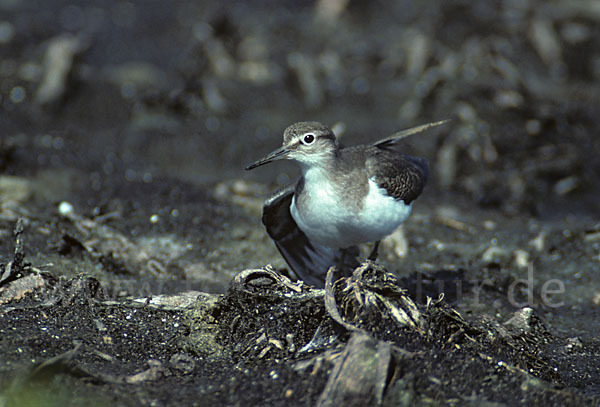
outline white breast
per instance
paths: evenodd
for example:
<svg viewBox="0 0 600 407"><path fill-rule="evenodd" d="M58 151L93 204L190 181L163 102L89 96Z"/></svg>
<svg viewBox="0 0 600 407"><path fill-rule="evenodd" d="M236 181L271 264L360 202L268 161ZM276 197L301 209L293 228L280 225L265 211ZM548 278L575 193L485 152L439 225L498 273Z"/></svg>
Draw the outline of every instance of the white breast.
<svg viewBox="0 0 600 407"><path fill-rule="evenodd" d="M412 203L407 205L402 200L398 200L388 195L386 190L378 186L373 180L369 180L369 192L364 202L359 218L365 234L370 238L366 241L372 241L379 240L390 234L410 215L412 207Z"/></svg>
<svg viewBox="0 0 600 407"><path fill-rule="evenodd" d="M356 244L380 240L394 231L409 215L411 211L411 206L388 195L385 189L378 187L374 181L369 180L369 190L367 196L363 198L360 212L355 212L356 205L350 207L345 205L327 177L309 170L305 175L304 193L308 194L308 198L303 201L302 211L298 210L295 195L292 201L290 211L299 228L312 240L329 247L342 248L348 247Z"/></svg>

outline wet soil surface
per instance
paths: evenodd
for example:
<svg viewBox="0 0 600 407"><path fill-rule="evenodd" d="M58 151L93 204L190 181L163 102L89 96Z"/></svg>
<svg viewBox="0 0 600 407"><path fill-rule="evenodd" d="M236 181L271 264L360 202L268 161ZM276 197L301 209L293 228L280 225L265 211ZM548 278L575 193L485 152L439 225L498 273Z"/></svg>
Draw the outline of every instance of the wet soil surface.
<svg viewBox="0 0 600 407"><path fill-rule="evenodd" d="M597 327L600 316L600 121L596 112L600 101L600 11L595 2L396 2L394 6L340 1L217 4L213 2L81 2L0 0L0 406L47 405L337 405L354 400L355 405L598 405L600 397L600 344ZM406 140L403 151L430 159L431 179L403 228L381 244L379 264L366 264L351 277L320 290L287 280L278 273L286 267L260 223L262 201L276 188L293 181L299 172L292 164L278 164L246 174L243 167L280 145L283 128L298 120L318 120L338 128L343 144L369 143L407 127L450 117L451 123Z"/></svg>

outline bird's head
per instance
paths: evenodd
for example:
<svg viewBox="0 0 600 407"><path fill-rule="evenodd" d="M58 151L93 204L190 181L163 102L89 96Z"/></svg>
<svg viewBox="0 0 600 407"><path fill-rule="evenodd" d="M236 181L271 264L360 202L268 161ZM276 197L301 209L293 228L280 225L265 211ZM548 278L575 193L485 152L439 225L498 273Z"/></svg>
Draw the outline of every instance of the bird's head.
<svg viewBox="0 0 600 407"><path fill-rule="evenodd" d="M304 166L308 166L323 165L327 160L335 155L338 149L338 143L332 130L323 124L316 122L298 122L290 126L284 131L282 147L268 154L263 158L248 166L245 170L249 170L276 160L285 159L289 159L297 161Z"/></svg>

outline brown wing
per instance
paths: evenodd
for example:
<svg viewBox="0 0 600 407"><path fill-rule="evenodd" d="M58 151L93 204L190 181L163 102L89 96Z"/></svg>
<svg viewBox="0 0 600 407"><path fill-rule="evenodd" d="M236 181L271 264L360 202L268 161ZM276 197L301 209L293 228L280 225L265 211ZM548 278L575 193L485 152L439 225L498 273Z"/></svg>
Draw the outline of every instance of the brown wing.
<svg viewBox="0 0 600 407"><path fill-rule="evenodd" d="M406 204L410 203L420 195L427 181L429 173L429 167L426 159L407 155L389 149L374 146L373 154L367 160L366 164L370 179L373 179L380 187L385 189L389 195L399 200L403 200Z"/></svg>

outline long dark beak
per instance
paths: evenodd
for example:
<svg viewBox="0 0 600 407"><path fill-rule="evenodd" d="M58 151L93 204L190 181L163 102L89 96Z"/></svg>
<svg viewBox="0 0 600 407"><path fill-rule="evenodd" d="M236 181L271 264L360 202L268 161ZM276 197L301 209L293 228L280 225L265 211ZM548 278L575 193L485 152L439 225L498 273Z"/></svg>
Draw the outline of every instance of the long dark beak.
<svg viewBox="0 0 600 407"><path fill-rule="evenodd" d="M268 163L272 161L283 159L291 152L284 147L282 147L270 153L261 159L246 167L245 170L251 170L255 168Z"/></svg>

